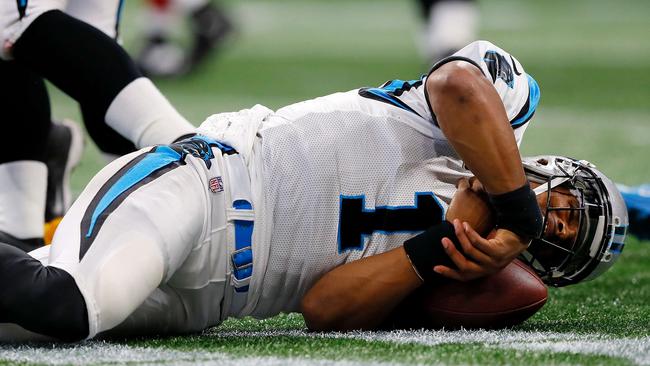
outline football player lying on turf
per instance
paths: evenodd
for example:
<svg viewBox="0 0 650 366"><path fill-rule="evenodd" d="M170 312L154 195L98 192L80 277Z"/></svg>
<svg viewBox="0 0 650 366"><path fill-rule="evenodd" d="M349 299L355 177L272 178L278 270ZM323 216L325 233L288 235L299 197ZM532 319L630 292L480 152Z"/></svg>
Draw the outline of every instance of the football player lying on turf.
<svg viewBox="0 0 650 366"><path fill-rule="evenodd" d="M181 142L144 149L115 160L94 177L62 221L51 246L28 254L0 244L0 322L16 324L28 331L65 340L78 340L109 331L130 334L177 334L204 330L231 316L270 317L282 311L299 311L302 298L308 323L319 329L372 328L395 304L421 282L437 277L432 268L447 276L466 280L495 273L524 251L532 239L540 239L545 224L535 195L528 183L516 146L537 104L539 93L536 83L513 57L490 43L479 40L434 67L430 75L411 82L392 81L379 88L363 88L295 104L273 112L259 105L246 111L212 116L198 129L199 135ZM550 181L550 187L560 181L579 193L579 234L565 264L571 265L564 273L539 261L549 281L579 281L588 273L601 273L599 253L610 250L609 230L626 222L610 205L620 201L603 176L588 166L570 169L550 160L549 166L568 177ZM457 240L471 261L463 262L446 240L446 246L458 269L436 266L448 262L440 247L442 237L453 237L454 230L443 220L459 179L474 175L481 181L495 210L497 229L487 242L469 233L471 248L461 232ZM325 310L313 305L323 293L343 295L348 306L315 322L313 316ZM554 235L578 227L561 220L566 211L547 211ZM584 260L584 246L593 247L586 270L574 258ZM12 327L1 327L0 332L10 339ZM346 281L336 280L339 272L350 276Z"/></svg>

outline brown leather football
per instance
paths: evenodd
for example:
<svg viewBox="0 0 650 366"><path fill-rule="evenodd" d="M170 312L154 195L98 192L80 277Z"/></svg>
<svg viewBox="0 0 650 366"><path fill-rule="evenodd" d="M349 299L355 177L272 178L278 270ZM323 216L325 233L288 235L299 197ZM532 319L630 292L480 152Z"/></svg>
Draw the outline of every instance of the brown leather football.
<svg viewBox="0 0 650 366"><path fill-rule="evenodd" d="M385 323L386 328L430 328L434 329L483 328L490 329L501 328L520 324L541 309L547 300L547 288L539 277L528 267L519 260L515 260L501 271L491 276L469 282L447 281L421 288L402 302Z"/></svg>

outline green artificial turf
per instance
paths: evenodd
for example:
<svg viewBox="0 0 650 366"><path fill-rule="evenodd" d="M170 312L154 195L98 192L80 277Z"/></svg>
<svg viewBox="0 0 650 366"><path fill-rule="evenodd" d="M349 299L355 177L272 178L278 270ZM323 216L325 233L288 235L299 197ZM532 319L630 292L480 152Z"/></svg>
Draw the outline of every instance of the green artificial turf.
<svg viewBox="0 0 650 366"><path fill-rule="evenodd" d="M490 40L513 54L540 83L542 101L521 145L523 155L550 153L564 154L592 161L617 182L633 185L650 181L650 49L648 45L650 2L643 0L615 1L604 0L542 1L492 0L480 2L481 16L480 38ZM335 335L306 333L300 315L283 315L264 321L232 319L202 335L106 343L124 347L125 352L142 353L142 349L180 351L198 363L211 363L213 354L263 365L285 359L297 362L374 362L439 364L510 364L533 365L560 364L617 364L650 363L643 355L650 336L650 243L629 238L622 257L609 273L594 281L567 288L549 290L549 301L537 315L508 333L489 333L478 341L469 333L449 333L450 343L426 344L424 335L423 341L403 341L404 334L390 334L378 341L371 335ZM378 85L389 79L415 79L431 67L418 53L415 41L421 26L413 3L387 0L327 1L274 0L266 1L225 2L237 21L237 32L214 59L186 78L156 81L181 112L197 125L210 114L241 109L259 103L275 108L309 98L363 86ZM49 353L61 346L37 346L34 354L20 358L24 350L3 346L0 350L0 364L31 364L54 363ZM90 142L81 167L73 175L73 188L77 194L105 162ZM123 30L127 49L135 50L140 19L137 3L128 5ZM80 118L75 105L59 92L52 91L54 116ZM97 357L97 363L177 363L176 357L143 360L118 356L114 360ZM81 352L95 352L105 344L93 342L80 346ZM71 355L67 363L89 363L76 357ZM562 349L563 339L578 339ZM552 341L550 345L543 342L545 333ZM510 335L516 338L514 342L503 341ZM530 340L537 333L543 339Z"/></svg>

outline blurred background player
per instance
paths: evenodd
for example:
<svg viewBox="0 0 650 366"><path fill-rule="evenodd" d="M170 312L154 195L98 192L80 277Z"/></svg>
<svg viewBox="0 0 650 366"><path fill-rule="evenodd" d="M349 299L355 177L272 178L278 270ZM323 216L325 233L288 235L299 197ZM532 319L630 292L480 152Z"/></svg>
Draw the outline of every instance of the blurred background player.
<svg viewBox="0 0 650 366"><path fill-rule="evenodd" d="M478 6L474 0L417 0L421 14L425 20L425 24L422 33L420 42L421 46L421 51L428 60L435 62L452 54L470 42L476 39L478 24Z"/></svg>
<svg viewBox="0 0 650 366"><path fill-rule="evenodd" d="M147 0L145 12L149 21L145 23L145 42L136 59L137 64L145 75L164 77L183 75L193 70L207 58L232 30L232 23L220 7L208 0ZM178 39L178 29L184 23L189 26L190 44L185 46Z"/></svg>
<svg viewBox="0 0 650 366"><path fill-rule="evenodd" d="M75 0L68 1L32 0L3 2L0 6L0 59L0 78L3 82L0 103L9 136L29 136L29 138L6 138L0 149L0 235L2 241L28 250L42 245L48 174L48 168L57 169L50 177L59 177L52 184L63 186L66 180L66 171L73 165L79 146L74 130L64 125L52 127L49 97L43 79L48 80L79 103L87 130L101 151L119 156L140 147L160 143L169 143L193 130L193 126L184 118L177 111L149 80L143 77L131 59L116 41L123 1ZM62 214L69 202L61 202L51 207L60 209L52 215ZM57 164L46 165L48 157L57 155L60 159ZM51 192L66 191L61 187L49 187ZM65 194L52 197L64 199Z"/></svg>
<svg viewBox="0 0 650 366"><path fill-rule="evenodd" d="M70 185L70 177L73 170L80 163L84 146L84 134L79 124L67 119L60 121L53 121L49 132L45 150L45 162L47 169L47 183L45 213L44 242L48 245L51 241L54 233L66 210L72 205L73 197Z"/></svg>

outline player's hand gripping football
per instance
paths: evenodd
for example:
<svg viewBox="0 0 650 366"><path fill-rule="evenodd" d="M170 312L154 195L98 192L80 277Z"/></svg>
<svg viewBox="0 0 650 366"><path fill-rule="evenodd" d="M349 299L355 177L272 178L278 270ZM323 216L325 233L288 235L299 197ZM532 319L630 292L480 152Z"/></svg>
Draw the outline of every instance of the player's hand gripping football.
<svg viewBox="0 0 650 366"><path fill-rule="evenodd" d="M456 235L464 252L459 251L450 239L444 238L441 243L457 269L441 265L434 267L434 271L446 277L461 281L468 281L495 273L506 266L522 252L526 249L527 243L523 242L519 236L507 230L501 229L494 231L494 215L489 204L486 193L479 181L475 178L468 179L461 179L458 184L458 191L454 196L447 212L447 220L453 223Z"/></svg>
<svg viewBox="0 0 650 366"><path fill-rule="evenodd" d="M495 227L495 215L489 202L487 191L476 177L472 177L468 179L464 177L457 182L457 190L453 197L446 214L446 220L451 222L455 219L468 223L480 234L485 236Z"/></svg>

